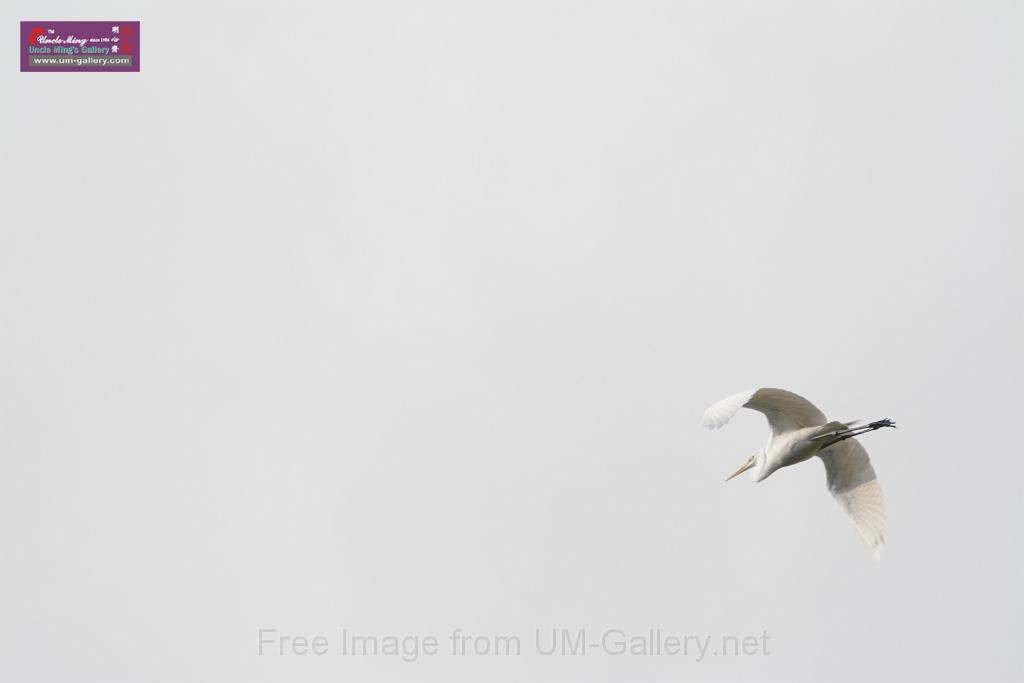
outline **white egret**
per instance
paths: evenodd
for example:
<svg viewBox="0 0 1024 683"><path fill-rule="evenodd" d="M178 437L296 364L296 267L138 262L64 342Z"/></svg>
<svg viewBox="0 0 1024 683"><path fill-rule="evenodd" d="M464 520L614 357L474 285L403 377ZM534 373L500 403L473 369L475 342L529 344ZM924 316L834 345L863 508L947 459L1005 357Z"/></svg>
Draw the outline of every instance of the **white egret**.
<svg viewBox="0 0 1024 683"><path fill-rule="evenodd" d="M865 545L878 558L886 537L886 514L881 489L866 451L854 437L885 427L896 427L890 419L884 419L857 427L855 422L829 422L821 411L805 398L786 390L774 388L760 388L735 394L713 405L704 413L703 422L708 429L716 429L726 424L741 407L753 409L766 415L772 433L765 448L752 455L727 481L750 469L752 481L761 482L778 469L805 461L816 455L825 463L828 489L848 514Z"/></svg>

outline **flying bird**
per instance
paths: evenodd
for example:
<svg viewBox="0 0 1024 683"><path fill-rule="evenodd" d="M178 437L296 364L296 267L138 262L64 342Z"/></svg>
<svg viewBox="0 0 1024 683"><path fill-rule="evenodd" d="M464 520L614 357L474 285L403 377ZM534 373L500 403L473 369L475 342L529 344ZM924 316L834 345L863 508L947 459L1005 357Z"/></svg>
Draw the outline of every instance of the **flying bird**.
<svg viewBox="0 0 1024 683"><path fill-rule="evenodd" d="M729 481L749 469L752 481L760 482L777 470L819 456L825 464L828 489L848 514L865 545L878 558L886 539L886 514L881 489L866 450L854 437L885 427L896 427L891 420L885 419L858 426L857 421L845 422L828 421L824 414L808 400L790 391L774 388L760 388L737 393L713 405L704 412L703 421L706 428L715 429L723 427L743 406L766 414L771 433L767 446L749 457L741 467L725 480Z"/></svg>

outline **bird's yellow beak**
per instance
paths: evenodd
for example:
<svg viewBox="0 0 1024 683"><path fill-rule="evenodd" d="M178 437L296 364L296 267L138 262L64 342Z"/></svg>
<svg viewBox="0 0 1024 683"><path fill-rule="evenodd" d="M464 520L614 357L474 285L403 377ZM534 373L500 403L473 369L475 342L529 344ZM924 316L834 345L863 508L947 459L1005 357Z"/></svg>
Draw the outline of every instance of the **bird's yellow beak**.
<svg viewBox="0 0 1024 683"><path fill-rule="evenodd" d="M753 467L755 463L755 458L752 454L748 459L742 466L724 481L728 481L734 478Z"/></svg>

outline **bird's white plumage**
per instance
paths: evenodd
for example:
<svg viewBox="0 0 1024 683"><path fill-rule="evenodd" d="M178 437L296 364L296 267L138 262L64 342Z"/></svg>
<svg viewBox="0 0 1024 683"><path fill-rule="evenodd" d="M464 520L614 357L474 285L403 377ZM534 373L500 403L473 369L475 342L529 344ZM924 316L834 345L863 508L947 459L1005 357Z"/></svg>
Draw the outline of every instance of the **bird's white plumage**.
<svg viewBox="0 0 1024 683"><path fill-rule="evenodd" d="M808 400L790 391L774 388L761 388L737 393L713 405L705 411L703 421L705 426L712 429L719 428L724 425L744 406L765 414L774 435L801 428L819 426L827 422L824 414Z"/></svg>
<svg viewBox="0 0 1024 683"><path fill-rule="evenodd" d="M829 422L824 414L808 400L790 391L774 388L760 388L737 393L716 403L706 410L703 417L703 424L710 429L722 428L743 406L766 415L773 436L761 454L755 454L738 473L750 468L754 481L761 481L778 468L792 465L817 455L825 462L828 489L847 513L866 546L878 557L886 538L886 521L884 501L874 470L863 446L852 436L883 426L893 426L888 419L859 428L852 428L853 423Z"/></svg>
<svg viewBox="0 0 1024 683"><path fill-rule="evenodd" d="M828 489L846 511L867 548L878 557L885 542L887 528L884 501L880 487L866 450L856 439L848 439L829 447L818 454L825 464Z"/></svg>
<svg viewBox="0 0 1024 683"><path fill-rule="evenodd" d="M725 425L753 396L757 390L750 390L735 394L718 402L707 409L703 416L703 422L704 426L710 429L717 429Z"/></svg>

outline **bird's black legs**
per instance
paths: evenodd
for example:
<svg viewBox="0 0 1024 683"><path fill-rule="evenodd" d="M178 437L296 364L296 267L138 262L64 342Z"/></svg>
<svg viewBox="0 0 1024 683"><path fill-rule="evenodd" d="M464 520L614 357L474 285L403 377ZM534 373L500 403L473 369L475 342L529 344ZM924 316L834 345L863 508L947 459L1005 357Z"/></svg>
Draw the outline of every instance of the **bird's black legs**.
<svg viewBox="0 0 1024 683"><path fill-rule="evenodd" d="M856 427L855 427L829 435L827 443L821 448L826 448L847 439L886 427L896 428L895 422L887 418Z"/></svg>

